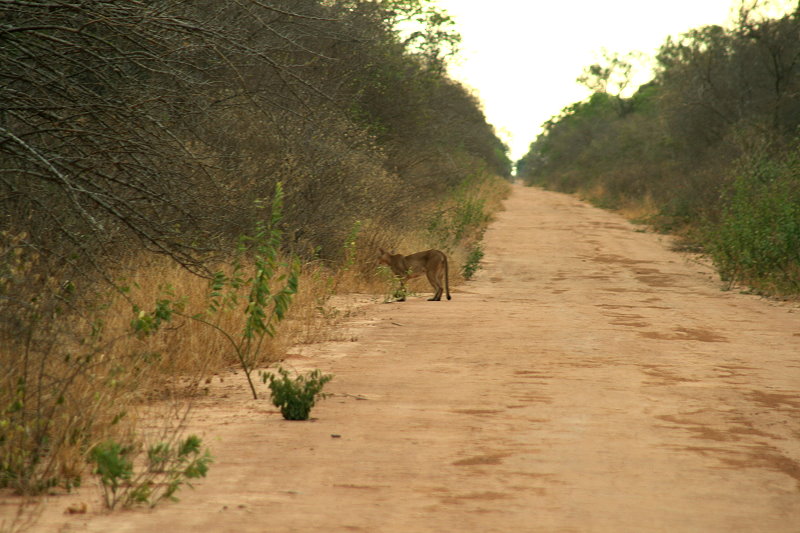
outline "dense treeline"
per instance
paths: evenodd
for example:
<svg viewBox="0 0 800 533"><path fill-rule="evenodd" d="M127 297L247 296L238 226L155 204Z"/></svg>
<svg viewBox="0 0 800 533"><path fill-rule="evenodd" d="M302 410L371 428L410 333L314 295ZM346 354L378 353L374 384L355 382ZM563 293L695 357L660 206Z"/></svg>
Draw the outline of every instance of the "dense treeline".
<svg viewBox="0 0 800 533"><path fill-rule="evenodd" d="M71 264L80 256L93 262L144 246L198 267L203 258L249 228L255 215L253 199L270 197L276 182L283 182L288 196L286 225L302 251L315 250L330 257L354 220L368 218L402 219L407 203L424 193L440 193L464 179L467 169L484 168L507 175L509 162L473 97L443 73L441 56L457 37L447 30L447 18L435 18L424 2L323 1L77 2L57 0L50 2L2 2L0 70L0 229L6 237L23 234L26 244ZM428 33L402 42L392 27L399 19L419 18Z"/></svg>
<svg viewBox="0 0 800 533"><path fill-rule="evenodd" d="M615 57L608 66L591 66L581 80L600 88L588 100L571 105L545 125L545 130L518 164L518 173L528 182L572 192L577 190L611 207L643 206L654 212L649 220L664 230L681 232L711 255L724 280L748 283L761 290L789 294L800 293L800 163L798 159L800 115L800 9L777 19L759 17L752 10L741 8L737 24L730 29L714 26L700 28L665 42L658 53L656 77L629 98L623 98L608 80L624 79L630 65L625 58Z"/></svg>
<svg viewBox="0 0 800 533"><path fill-rule="evenodd" d="M394 246L415 232L432 237L419 245L474 246L486 218L484 197L472 195L510 174L510 161L474 97L445 73L444 62L459 42L450 19L425 0L2 0L0 6L0 486L34 494L55 486L71 488L81 481L92 446L105 439L116 439L104 449L123 464L146 447L131 413L153 396L184 397L205 375L239 362L247 371L269 360L271 341L249 343L255 333L274 335L274 317L283 318L305 339L319 317L336 316L324 304L343 279L373 272L376 245ZM125 487L148 500L151 483L126 480ZM285 313L291 297L306 301L293 316ZM415 32L398 33L398 23L411 21ZM180 422L182 416L170 412L165 428ZM280 256L301 259L282 266ZM156 441L156 451L172 448Z"/></svg>

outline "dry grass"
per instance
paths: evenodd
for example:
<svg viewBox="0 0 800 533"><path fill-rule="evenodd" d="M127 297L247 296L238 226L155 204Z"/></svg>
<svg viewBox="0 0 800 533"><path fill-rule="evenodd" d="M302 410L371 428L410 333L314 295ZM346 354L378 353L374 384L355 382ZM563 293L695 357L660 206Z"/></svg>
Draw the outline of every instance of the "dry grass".
<svg viewBox="0 0 800 533"><path fill-rule="evenodd" d="M657 203L649 192L642 197L628 196L621 197L612 195L605 184L601 183L596 183L588 188L582 188L577 192L578 197L602 208L611 210L617 212L625 218L635 223L646 223L657 217L660 211Z"/></svg>
<svg viewBox="0 0 800 533"><path fill-rule="evenodd" d="M128 290L95 295L77 314L56 310L64 294L57 279L47 280L38 296L37 311L19 313L19 323L3 328L0 333L7 342L0 342L0 444L0 485L31 494L72 486L87 473L86 454L96 444L110 438L142 448L153 439L164 440L177 436L188 405L210 375L240 364L228 339L214 328L191 317L199 314L237 340L245 329L247 293L240 293L238 306L209 313L209 281L191 273L162 257L140 257L116 272L117 283ZM348 314L348 309L335 309L330 300L337 294L362 293L387 296L391 291L391 281L377 270L378 247L392 248L407 254L437 246L426 228L408 229L364 221L343 248L343 258L339 264L312 262L302 266L298 291L274 338L266 338L255 364L262 367L283 358L292 345L324 341L335 337L337 320ZM459 272L470 246L480 239L491 211L498 209L509 188L507 181L487 179L468 192L439 207L457 214L459 202L481 201L486 216L449 249L451 287L460 283ZM139 314L151 313L159 300L169 300L171 308L180 310L153 335L132 334L132 321ZM431 291L424 278L409 287L421 295ZM18 257L19 268L35 269L35 260Z"/></svg>
<svg viewBox="0 0 800 533"><path fill-rule="evenodd" d="M244 332L246 319L244 311L247 301L246 288L238 292L238 304L231 308L222 308L215 312L209 311L209 280L195 275L169 261L159 259L127 270L131 272L126 281L132 288L126 297L116 296L109 308L109 330L125 331L134 315L133 304L144 310L153 309L156 301L165 298L181 303L182 309L158 334L142 339L133 336L125 338L116 348L121 352L144 351L160 355L157 362L159 373L165 375L201 378L207 375L238 364L235 352L226 338L216 329L191 317L199 315L236 339ZM257 358L258 364L263 365L280 360L291 345L324 341L333 314L326 308L329 297L342 288L340 279L347 279L348 273L336 272L320 264L310 263L302 267L298 291L294 297L285 320L279 324L275 338L266 337ZM289 268L284 268L280 275L286 275Z"/></svg>
<svg viewBox="0 0 800 533"><path fill-rule="evenodd" d="M659 214L659 209L657 204L649 193L642 198L625 200L618 211L621 215L627 219L637 223L643 223L652 219Z"/></svg>
<svg viewBox="0 0 800 533"><path fill-rule="evenodd" d="M40 321L47 299L39 294L40 308L21 318L15 329L17 337L5 337L9 342L0 343L0 472L0 487L9 487L23 493L33 494L58 488L71 489L86 473L86 454L95 444L110 439L142 447L151 440L161 441L180 433L180 422L189 402L208 375L238 364L232 346L219 331L190 317L208 310L209 282L161 258L133 263L125 269L124 284L130 288L124 295L117 293L96 296L89 312L59 315L50 309L51 320ZM281 358L291 344L325 340L331 318L321 312L331 291L331 277L322 269L310 264L304 271L293 307L274 338L266 338L256 364L265 365ZM135 318L134 305L145 313L153 309L156 301L166 298L181 303L182 310L153 335L133 335L130 322ZM246 327L243 306L247 295L241 295L239 307L205 315L207 319L236 339ZM160 431L146 431L139 419L144 418ZM2 330L3 336L13 333L10 328Z"/></svg>

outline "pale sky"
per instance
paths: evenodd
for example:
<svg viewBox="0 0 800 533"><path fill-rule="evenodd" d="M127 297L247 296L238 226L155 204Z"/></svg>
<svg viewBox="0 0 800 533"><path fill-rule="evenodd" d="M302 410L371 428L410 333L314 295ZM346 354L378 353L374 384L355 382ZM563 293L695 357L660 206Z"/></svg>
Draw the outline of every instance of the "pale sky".
<svg viewBox="0 0 800 533"><path fill-rule="evenodd" d="M586 98L590 92L575 81L585 67L599 61L601 49L622 54L638 50L652 57L668 35L676 35L707 24L726 24L739 2L735 0L509 0L437 0L438 5L452 15L463 38L459 58L450 68L450 74L473 90L482 101L487 119L510 148L511 160L517 160L527 152L529 145L541 131L541 125L568 105Z"/></svg>

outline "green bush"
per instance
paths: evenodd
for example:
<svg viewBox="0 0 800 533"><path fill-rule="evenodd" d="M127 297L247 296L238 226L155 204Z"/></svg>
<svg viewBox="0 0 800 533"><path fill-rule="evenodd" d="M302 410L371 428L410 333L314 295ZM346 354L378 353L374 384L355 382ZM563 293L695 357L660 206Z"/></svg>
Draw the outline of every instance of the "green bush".
<svg viewBox="0 0 800 533"><path fill-rule="evenodd" d="M108 441L97 445L91 450L90 461L96 465L93 473L99 476L103 489L105 505L112 510L120 500L122 494L128 490L130 481L133 477L134 471L132 456L134 451L134 446L124 446L114 441Z"/></svg>
<svg viewBox="0 0 800 533"><path fill-rule="evenodd" d="M403 301L414 292L409 290L402 277L395 275L389 267L385 265L378 265L375 270L377 276L386 287L387 292L384 296L384 303L388 303L394 301Z"/></svg>
<svg viewBox="0 0 800 533"><path fill-rule="evenodd" d="M586 84L596 91L590 98L563 109L562 113L544 124L544 130L517 165L517 176L528 183L588 197L595 205L620 209L654 225L658 230L676 233L686 241L681 246L709 252L724 279L747 284L764 294L797 294L800 275L798 264L798 188L797 137L800 127L800 76L787 77L775 65L794 65L800 49L800 17L795 9L775 18L754 4L741 8L737 23L728 27L711 25L693 29L677 37L668 37L657 54L654 78L629 97L602 84ZM605 65L592 65L586 72L603 82L623 63L607 56Z"/></svg>
<svg viewBox="0 0 800 533"><path fill-rule="evenodd" d="M434 213L427 223L427 231L429 239L436 246L451 252L459 243L475 239L479 241L480 235L489 221L489 216L485 198L473 194L471 190L479 181L478 177L465 178L454 193L448 206Z"/></svg>
<svg viewBox="0 0 800 533"><path fill-rule="evenodd" d="M746 283L758 289L793 294L800 293L800 160L794 155L784 159L763 157L747 165L735 179L718 222L710 223L705 231L709 251L723 280Z"/></svg>
<svg viewBox="0 0 800 533"><path fill-rule="evenodd" d="M270 373L262 373L262 379L265 383L269 380L269 387L271 391L273 404L280 409L285 420L308 420L311 410L318 399L324 399L327 395L321 392L325 384L333 379L333 375L325 375L318 369L304 375L297 374L294 378L290 377L290 372L282 367L278 367L277 371L280 377Z"/></svg>
<svg viewBox="0 0 800 533"><path fill-rule="evenodd" d="M462 273L465 279L469 280L480 267L480 260L483 258L484 254L481 243L476 243L471 249L467 257L467 260L465 264L462 268Z"/></svg>
<svg viewBox="0 0 800 533"><path fill-rule="evenodd" d="M202 440L193 434L184 440L176 443L160 442L148 447L146 460L140 469L135 468L135 460L139 454L137 446L130 444L123 445L113 440L100 443L92 448L89 458L90 462L95 464L94 473L99 476L104 495L104 502L109 509L113 509L120 503L126 507L136 504L146 504L152 507L164 499L176 500L175 494L182 485L190 485L187 480L205 477L212 459L208 451L201 451Z"/></svg>

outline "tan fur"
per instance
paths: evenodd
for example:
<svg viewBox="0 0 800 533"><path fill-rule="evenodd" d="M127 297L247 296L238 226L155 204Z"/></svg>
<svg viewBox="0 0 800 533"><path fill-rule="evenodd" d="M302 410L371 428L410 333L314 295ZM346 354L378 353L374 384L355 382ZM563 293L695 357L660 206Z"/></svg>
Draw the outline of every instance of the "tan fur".
<svg viewBox="0 0 800 533"><path fill-rule="evenodd" d="M428 301L440 301L442 295L446 290L446 297L450 301L448 264L446 255L438 250L429 250L405 256L401 254L392 254L380 248L379 263L389 266L393 273L401 279L401 285L404 289L404 281L421 276L424 272L434 289L434 296ZM405 301L403 296L399 301Z"/></svg>

